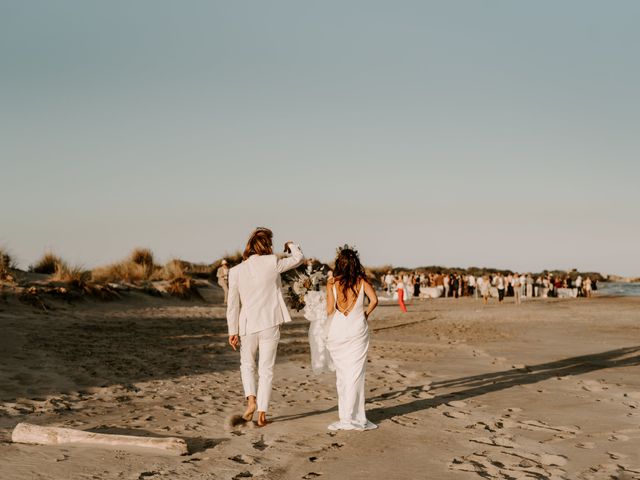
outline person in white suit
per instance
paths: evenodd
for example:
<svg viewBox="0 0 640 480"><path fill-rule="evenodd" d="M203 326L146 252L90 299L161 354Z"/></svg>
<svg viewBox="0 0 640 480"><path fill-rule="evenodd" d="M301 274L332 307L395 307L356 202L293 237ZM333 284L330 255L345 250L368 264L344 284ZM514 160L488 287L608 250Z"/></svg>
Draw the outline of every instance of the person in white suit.
<svg viewBox="0 0 640 480"><path fill-rule="evenodd" d="M229 343L235 351L240 344L241 375L245 396L247 400L247 408L243 416L246 421L251 421L257 408L258 411L258 426L266 426L266 418L272 387L272 382L277 349L280 336L280 325L291 320L281 289L281 281L280 274L303 264L304 257L298 245L291 242L285 243L285 251L291 255L284 258L279 258L273 254L271 229L259 228L251 234L243 255L243 262L229 270L229 288L227 312ZM256 358L259 354L258 377L258 385L256 390Z"/></svg>

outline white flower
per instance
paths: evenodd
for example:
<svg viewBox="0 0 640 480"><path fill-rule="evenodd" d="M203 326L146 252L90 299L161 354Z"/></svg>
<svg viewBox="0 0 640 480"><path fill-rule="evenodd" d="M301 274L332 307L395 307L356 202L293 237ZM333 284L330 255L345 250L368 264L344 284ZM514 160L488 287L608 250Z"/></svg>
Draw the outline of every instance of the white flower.
<svg viewBox="0 0 640 480"><path fill-rule="evenodd" d="M304 286L304 282L299 280L293 283L292 287L295 294L300 296L304 295L307 291L307 290Z"/></svg>

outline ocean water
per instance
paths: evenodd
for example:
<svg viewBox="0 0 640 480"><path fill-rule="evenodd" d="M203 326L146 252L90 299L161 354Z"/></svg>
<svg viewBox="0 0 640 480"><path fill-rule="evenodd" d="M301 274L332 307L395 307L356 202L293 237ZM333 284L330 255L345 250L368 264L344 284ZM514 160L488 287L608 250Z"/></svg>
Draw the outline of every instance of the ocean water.
<svg viewBox="0 0 640 480"><path fill-rule="evenodd" d="M598 290L599 294L604 295L627 296L640 296L640 283L629 283L607 282L598 282Z"/></svg>

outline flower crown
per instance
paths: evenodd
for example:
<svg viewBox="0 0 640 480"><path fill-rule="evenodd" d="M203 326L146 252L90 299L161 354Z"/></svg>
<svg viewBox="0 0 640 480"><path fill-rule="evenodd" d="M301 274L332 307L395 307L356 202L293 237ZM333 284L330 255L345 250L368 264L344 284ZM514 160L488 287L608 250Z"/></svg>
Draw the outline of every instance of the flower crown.
<svg viewBox="0 0 640 480"><path fill-rule="evenodd" d="M336 252L338 254L339 254L344 250L351 250L355 255L355 256L359 258L359 253L355 247L356 246L352 246L345 243L343 246L341 246L337 247Z"/></svg>

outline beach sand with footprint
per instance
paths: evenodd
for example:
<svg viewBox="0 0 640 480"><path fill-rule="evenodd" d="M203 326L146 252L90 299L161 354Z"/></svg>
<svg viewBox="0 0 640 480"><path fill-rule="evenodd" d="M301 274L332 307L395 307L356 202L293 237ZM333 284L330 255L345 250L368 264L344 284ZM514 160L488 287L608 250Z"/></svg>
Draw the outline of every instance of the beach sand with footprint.
<svg viewBox="0 0 640 480"><path fill-rule="evenodd" d="M640 299L538 300L517 307L511 304L483 306L472 299L410 302L408 314L401 315L396 305L382 304L371 319L372 336L366 385L368 416L381 428L367 432L328 432L326 426L337 418L334 378L330 375L314 376L310 372L306 321L299 316L282 329L271 412L272 425L261 429L252 424L229 426L229 418L243 410L238 354L226 347L226 325L218 291L211 289L204 304L139 297L110 303L55 304L55 309L45 313L9 300L0 305L0 352L0 470L2 479L291 479L481 479L640 479ZM169 457L131 450L19 445L10 443L10 431L19 421L108 433L185 438L191 454L181 457Z"/></svg>

